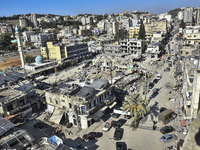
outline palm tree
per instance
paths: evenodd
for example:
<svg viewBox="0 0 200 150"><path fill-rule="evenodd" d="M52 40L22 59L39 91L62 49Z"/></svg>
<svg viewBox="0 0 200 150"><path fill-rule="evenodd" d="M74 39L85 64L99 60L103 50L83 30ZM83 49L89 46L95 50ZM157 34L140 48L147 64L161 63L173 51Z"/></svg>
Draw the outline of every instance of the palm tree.
<svg viewBox="0 0 200 150"><path fill-rule="evenodd" d="M123 103L122 108L123 106L123 111L131 112L130 113L131 116L135 115L134 116L133 121L131 121L131 126L134 127L132 126L137 126L138 123L140 118L144 118L145 116L145 115L149 109L147 105L148 103L142 98L140 94L134 94L136 95L131 95L126 97L126 101Z"/></svg>

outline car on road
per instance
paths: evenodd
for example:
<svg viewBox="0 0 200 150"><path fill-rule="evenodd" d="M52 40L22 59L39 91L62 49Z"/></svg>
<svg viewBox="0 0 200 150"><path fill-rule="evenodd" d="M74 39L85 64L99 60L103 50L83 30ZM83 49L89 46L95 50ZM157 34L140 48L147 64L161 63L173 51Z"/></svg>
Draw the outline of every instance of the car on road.
<svg viewBox="0 0 200 150"><path fill-rule="evenodd" d="M120 115L121 114L113 113L112 116L114 118L118 118Z"/></svg>
<svg viewBox="0 0 200 150"><path fill-rule="evenodd" d="M114 134L114 140L121 140L123 135L123 128L116 128Z"/></svg>
<svg viewBox="0 0 200 150"><path fill-rule="evenodd" d="M126 122L126 120L124 119L119 119L119 120L113 123L113 127L115 128L119 128L125 124Z"/></svg>
<svg viewBox="0 0 200 150"><path fill-rule="evenodd" d="M149 89L152 89L154 87L154 83L150 82L149 85Z"/></svg>
<svg viewBox="0 0 200 150"><path fill-rule="evenodd" d="M175 130L174 129L172 126L166 126L162 128L161 127L160 132L163 134L169 133Z"/></svg>
<svg viewBox="0 0 200 150"><path fill-rule="evenodd" d="M153 80L154 85L155 84L158 83L159 79L157 79L157 78Z"/></svg>
<svg viewBox="0 0 200 150"><path fill-rule="evenodd" d="M107 120L103 128L103 131L107 132L112 126L113 125L113 121L110 119L108 120Z"/></svg>
<svg viewBox="0 0 200 150"><path fill-rule="evenodd" d="M124 142L116 142L116 150L126 150L127 148L126 147L126 143Z"/></svg>
<svg viewBox="0 0 200 150"><path fill-rule="evenodd" d="M82 139L87 140L98 138L99 138L104 134L100 132L91 132L87 134L84 134L82 137Z"/></svg>
<svg viewBox="0 0 200 150"><path fill-rule="evenodd" d="M160 80L162 77L162 75L161 74L157 74L157 75L156 79Z"/></svg>
<svg viewBox="0 0 200 150"><path fill-rule="evenodd" d="M177 136L173 134L166 134L160 138L160 141L166 143L168 143L169 142L177 139Z"/></svg>
<svg viewBox="0 0 200 150"><path fill-rule="evenodd" d="M170 68L168 66L165 70L164 68L164 72L169 72L170 70Z"/></svg>
<svg viewBox="0 0 200 150"><path fill-rule="evenodd" d="M152 92L154 93L152 94L157 94L160 89L158 88L154 88Z"/></svg>

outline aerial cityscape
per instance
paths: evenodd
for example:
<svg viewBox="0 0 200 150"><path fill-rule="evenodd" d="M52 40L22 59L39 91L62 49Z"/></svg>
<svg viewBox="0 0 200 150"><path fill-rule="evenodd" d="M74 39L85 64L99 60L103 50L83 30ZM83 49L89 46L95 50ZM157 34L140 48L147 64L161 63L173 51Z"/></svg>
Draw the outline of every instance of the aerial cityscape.
<svg viewBox="0 0 200 150"><path fill-rule="evenodd" d="M18 1L8 0L1 2L2 7L0 11L0 150L126 150L200 150L200 13L200 4L198 0L159 1L155 0L150 1L144 0L138 1L124 0L97 1L87 0L83 1L79 0L68 2L64 0L54 1L49 0L33 1Z"/></svg>

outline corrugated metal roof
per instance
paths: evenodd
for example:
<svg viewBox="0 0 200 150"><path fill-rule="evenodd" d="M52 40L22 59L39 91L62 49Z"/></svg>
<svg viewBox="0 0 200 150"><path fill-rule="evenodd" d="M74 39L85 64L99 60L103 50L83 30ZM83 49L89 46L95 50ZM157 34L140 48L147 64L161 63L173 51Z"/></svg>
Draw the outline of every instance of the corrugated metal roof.
<svg viewBox="0 0 200 150"><path fill-rule="evenodd" d="M0 116L0 136L1 136L15 126L12 122L9 121Z"/></svg>

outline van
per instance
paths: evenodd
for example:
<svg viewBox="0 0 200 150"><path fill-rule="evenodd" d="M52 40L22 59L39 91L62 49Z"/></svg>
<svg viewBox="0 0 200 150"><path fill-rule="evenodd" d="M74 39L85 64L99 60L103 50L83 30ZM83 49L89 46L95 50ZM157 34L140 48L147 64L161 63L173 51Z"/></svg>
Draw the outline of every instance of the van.
<svg viewBox="0 0 200 150"><path fill-rule="evenodd" d="M109 130L112 126L113 125L113 121L110 119L108 120L107 120L103 128L103 132L104 130L105 132L109 131Z"/></svg>
<svg viewBox="0 0 200 150"><path fill-rule="evenodd" d="M176 113L170 109L167 109L165 110L160 113L159 113L158 117L158 121L164 124L164 125L168 123L173 120L176 116Z"/></svg>

